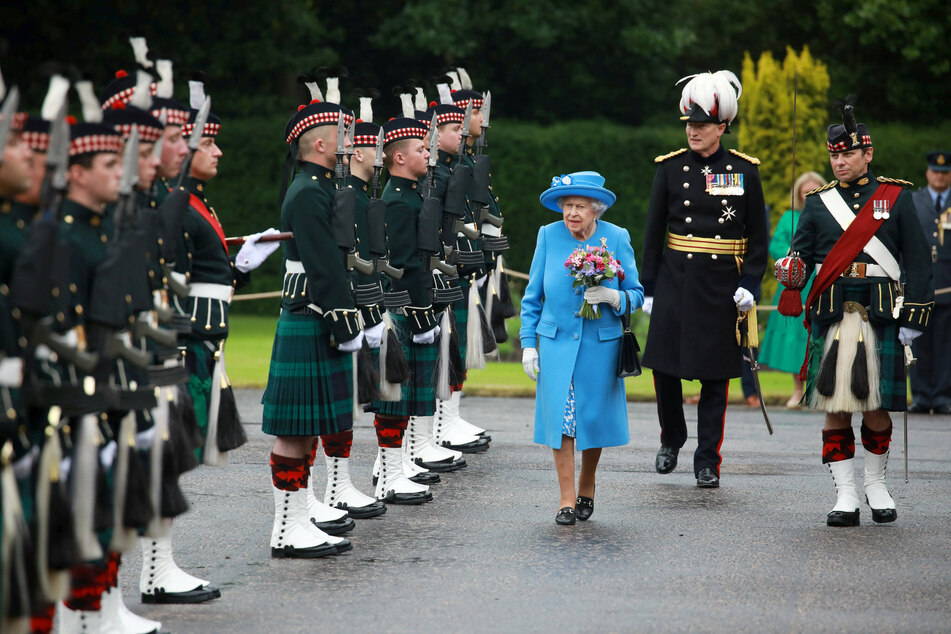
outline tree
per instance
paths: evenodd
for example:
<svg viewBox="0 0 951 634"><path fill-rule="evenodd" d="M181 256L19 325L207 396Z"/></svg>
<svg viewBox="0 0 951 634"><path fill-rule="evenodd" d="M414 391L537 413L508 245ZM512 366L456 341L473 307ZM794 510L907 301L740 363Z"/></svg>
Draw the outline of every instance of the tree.
<svg viewBox="0 0 951 634"><path fill-rule="evenodd" d="M806 171L824 171L827 166L827 156L824 143L826 126L829 119L828 101L829 77L825 64L811 56L807 46L799 54L787 47L785 59L781 66L769 51L762 53L757 63L746 52L742 68L743 93L741 98L739 144L742 150L759 158L762 162L760 171L766 203L770 210L772 227L790 204L790 191L796 176ZM793 123L794 87L795 91L795 175L793 171Z"/></svg>

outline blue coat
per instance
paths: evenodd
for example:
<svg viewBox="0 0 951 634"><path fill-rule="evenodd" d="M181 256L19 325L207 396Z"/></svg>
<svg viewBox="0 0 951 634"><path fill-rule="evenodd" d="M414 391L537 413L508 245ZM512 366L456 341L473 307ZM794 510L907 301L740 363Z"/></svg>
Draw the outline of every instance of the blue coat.
<svg viewBox="0 0 951 634"><path fill-rule="evenodd" d="M644 293L638 277L634 254L628 230L598 219L595 232L586 242L575 240L562 220L542 227L539 231L528 282L521 306L521 323L520 338L522 347L538 347L540 369L537 381L534 441L557 449L561 447L561 432L569 385L574 377L576 412L577 449L616 446L629 442L627 411L624 382L615 375L622 328L619 314L605 304L599 305L602 317L593 321L578 317L584 288L575 289L563 263L575 248L600 245L601 238L607 238L607 247L621 264L627 278L620 284L622 310L634 310L643 304ZM619 289L617 278L604 282L607 287Z"/></svg>

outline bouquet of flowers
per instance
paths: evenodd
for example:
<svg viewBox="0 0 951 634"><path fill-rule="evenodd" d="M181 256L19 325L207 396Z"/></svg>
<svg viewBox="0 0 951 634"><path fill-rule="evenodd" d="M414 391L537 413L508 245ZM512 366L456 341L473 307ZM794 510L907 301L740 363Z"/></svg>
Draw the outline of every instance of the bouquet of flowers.
<svg viewBox="0 0 951 634"><path fill-rule="evenodd" d="M605 280L616 278L620 281L625 280L625 274L620 263L607 248L606 239L602 238L600 246L587 246L575 249L566 260L564 264L569 276L574 279L572 287L593 287L598 286ZM584 319L596 319L600 317L595 307L592 306L584 299L578 313Z"/></svg>

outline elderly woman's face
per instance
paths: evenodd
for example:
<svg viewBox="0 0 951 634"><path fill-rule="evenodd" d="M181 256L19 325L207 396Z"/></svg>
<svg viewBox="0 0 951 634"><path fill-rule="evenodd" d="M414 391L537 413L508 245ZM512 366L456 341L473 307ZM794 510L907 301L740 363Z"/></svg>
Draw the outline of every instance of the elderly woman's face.
<svg viewBox="0 0 951 634"><path fill-rule="evenodd" d="M595 210L591 198L580 196L566 196L561 201L561 207L565 224L574 237L585 240L592 232L593 226L598 214Z"/></svg>

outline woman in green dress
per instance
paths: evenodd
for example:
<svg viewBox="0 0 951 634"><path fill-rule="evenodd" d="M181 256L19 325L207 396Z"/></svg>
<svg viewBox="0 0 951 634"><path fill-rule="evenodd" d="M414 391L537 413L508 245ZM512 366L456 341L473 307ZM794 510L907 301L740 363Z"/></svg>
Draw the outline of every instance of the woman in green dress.
<svg viewBox="0 0 951 634"><path fill-rule="evenodd" d="M807 341L807 332L803 326L801 317L785 317L774 311L769 318L758 362L775 370L793 373L795 390L785 405L789 408L798 408L803 395L803 383L798 377ZM806 194L816 188L825 184L825 180L817 172L806 172L799 176L794 185L794 208L786 211L777 224L769 246L770 257L775 261L787 256L797 224ZM812 283L812 277L803 290L803 297L807 296ZM777 289L772 305L777 306L780 294Z"/></svg>

